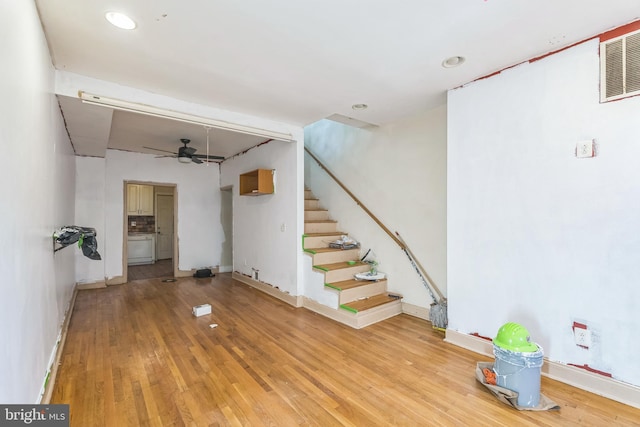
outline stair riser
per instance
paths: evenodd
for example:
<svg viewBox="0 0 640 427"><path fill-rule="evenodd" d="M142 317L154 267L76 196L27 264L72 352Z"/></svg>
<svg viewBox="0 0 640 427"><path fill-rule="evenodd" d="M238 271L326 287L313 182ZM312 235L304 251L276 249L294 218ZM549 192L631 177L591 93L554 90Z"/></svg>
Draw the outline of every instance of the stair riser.
<svg viewBox="0 0 640 427"><path fill-rule="evenodd" d="M386 293L386 280L376 282L372 280L369 285L359 287L346 290L340 292L339 297L339 304L344 304L350 302L355 301L361 298L370 297L382 293Z"/></svg>
<svg viewBox="0 0 640 427"><path fill-rule="evenodd" d="M328 264L346 261L357 260L359 257L359 249L351 249L349 250L345 250L333 252L322 253L318 253L313 255L313 265L317 265Z"/></svg>
<svg viewBox="0 0 640 427"><path fill-rule="evenodd" d="M355 315L357 322L355 328L359 329L392 317L402 313L402 305L400 300L368 310L363 311Z"/></svg>
<svg viewBox="0 0 640 427"><path fill-rule="evenodd" d="M320 204L319 200L315 199L308 199L304 201L304 205L305 209L318 209L321 207Z"/></svg>
<svg viewBox="0 0 640 427"><path fill-rule="evenodd" d="M337 222L322 222L320 223L305 223L304 229L306 233L329 233L337 231Z"/></svg>
<svg viewBox="0 0 640 427"><path fill-rule="evenodd" d="M340 239L340 235L334 235L332 236L308 236L304 238L303 245L303 249L308 249L328 247L330 242ZM314 265L319 265L317 264L314 263Z"/></svg>
<svg viewBox="0 0 640 427"><path fill-rule="evenodd" d="M335 282L352 279L356 273L365 272L369 271L370 267L367 265L359 265L356 266L325 272L325 283L330 283Z"/></svg>
<svg viewBox="0 0 640 427"><path fill-rule="evenodd" d="M311 190L305 190L304 193L304 197L307 198L315 198Z"/></svg>
<svg viewBox="0 0 640 427"><path fill-rule="evenodd" d="M313 221L314 220L329 220L330 218L329 212L325 210L307 210L304 215L304 219Z"/></svg>

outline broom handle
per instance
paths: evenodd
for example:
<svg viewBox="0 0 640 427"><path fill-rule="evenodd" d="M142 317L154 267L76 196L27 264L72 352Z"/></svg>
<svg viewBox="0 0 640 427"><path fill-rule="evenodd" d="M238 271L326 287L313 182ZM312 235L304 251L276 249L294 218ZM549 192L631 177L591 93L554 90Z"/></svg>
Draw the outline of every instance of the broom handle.
<svg viewBox="0 0 640 427"><path fill-rule="evenodd" d="M425 284L435 302L439 303L446 299L445 298L439 288L435 285L430 277L424 268L420 263L415 257L398 232L396 230L396 234L398 238L403 244L403 251L406 253L417 272ZM438 298L435 298L433 291L437 294Z"/></svg>

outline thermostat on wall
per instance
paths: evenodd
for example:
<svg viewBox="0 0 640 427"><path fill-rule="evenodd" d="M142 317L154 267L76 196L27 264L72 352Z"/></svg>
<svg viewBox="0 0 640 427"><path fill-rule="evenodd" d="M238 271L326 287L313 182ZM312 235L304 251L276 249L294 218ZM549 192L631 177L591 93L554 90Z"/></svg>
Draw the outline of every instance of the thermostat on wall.
<svg viewBox="0 0 640 427"><path fill-rule="evenodd" d="M202 305L194 306L192 310L193 315L197 317L208 314L211 314L211 305L209 304L204 304Z"/></svg>

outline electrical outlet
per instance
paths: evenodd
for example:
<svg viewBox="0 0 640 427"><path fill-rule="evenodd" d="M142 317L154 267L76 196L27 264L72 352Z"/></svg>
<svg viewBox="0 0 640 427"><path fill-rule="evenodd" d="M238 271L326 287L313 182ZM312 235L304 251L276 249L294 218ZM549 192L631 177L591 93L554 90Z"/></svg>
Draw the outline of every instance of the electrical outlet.
<svg viewBox="0 0 640 427"><path fill-rule="evenodd" d="M578 327L574 327L574 337L576 345L588 349L591 345L591 331L585 328Z"/></svg>
<svg viewBox="0 0 640 427"><path fill-rule="evenodd" d="M593 140L586 140L584 141L579 141L576 146L576 157L581 158L587 158L594 157L595 153L594 152L594 145Z"/></svg>

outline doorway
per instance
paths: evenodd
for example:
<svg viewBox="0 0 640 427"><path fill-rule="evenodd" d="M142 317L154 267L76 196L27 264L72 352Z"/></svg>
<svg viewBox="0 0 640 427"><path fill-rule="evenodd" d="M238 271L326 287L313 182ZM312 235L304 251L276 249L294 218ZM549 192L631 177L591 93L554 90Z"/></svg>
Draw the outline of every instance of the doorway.
<svg viewBox="0 0 640 427"><path fill-rule="evenodd" d="M175 277L175 260L177 260L177 252L175 228L176 218L176 185L166 184L125 182L125 220L124 229L126 237L123 264L124 277L127 282L144 279L151 279L163 277ZM138 206L135 210L130 207L134 198L129 190L136 187L143 188L144 192L138 191ZM150 249L145 249L143 256L136 252L137 245L139 239L145 239ZM142 212L140 200L143 194L148 194L148 203L145 198L145 206L150 206Z"/></svg>

